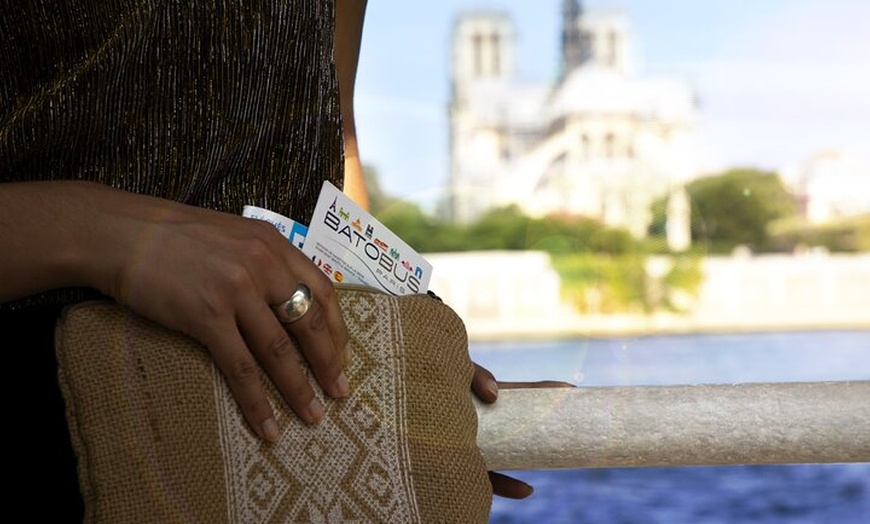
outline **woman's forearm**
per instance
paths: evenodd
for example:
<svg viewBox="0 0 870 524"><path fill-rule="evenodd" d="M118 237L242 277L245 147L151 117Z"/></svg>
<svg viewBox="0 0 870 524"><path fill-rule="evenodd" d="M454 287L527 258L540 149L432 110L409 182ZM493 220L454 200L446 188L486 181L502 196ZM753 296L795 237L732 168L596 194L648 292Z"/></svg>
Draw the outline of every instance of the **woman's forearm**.
<svg viewBox="0 0 870 524"><path fill-rule="evenodd" d="M91 261L100 257L101 246L95 244L100 213L98 203L110 189L90 182L52 182L0 183L0 243L2 250L0 257L0 303L32 294L66 286L94 286L98 283L91 280L99 269L86 267Z"/></svg>
<svg viewBox="0 0 870 524"><path fill-rule="evenodd" d="M368 210L368 198L364 180L356 133L354 110L354 91L366 5L366 0L337 0L336 7L335 50L336 69L339 85L344 143L345 167L344 192L363 208Z"/></svg>
<svg viewBox="0 0 870 524"><path fill-rule="evenodd" d="M322 417L322 409L302 370L288 333L295 336L323 390L336 398L347 395L347 382L342 370L349 357L348 338L333 286L324 274L269 223L84 182L0 183L0 300L5 301L68 285L93 287L147 318L197 339L210 351L252 428L265 440L278 438L272 407L267 402L256 362L264 369L301 419L312 424ZM304 283L312 296L310 312L292 324L282 325L272 310L293 294Z"/></svg>

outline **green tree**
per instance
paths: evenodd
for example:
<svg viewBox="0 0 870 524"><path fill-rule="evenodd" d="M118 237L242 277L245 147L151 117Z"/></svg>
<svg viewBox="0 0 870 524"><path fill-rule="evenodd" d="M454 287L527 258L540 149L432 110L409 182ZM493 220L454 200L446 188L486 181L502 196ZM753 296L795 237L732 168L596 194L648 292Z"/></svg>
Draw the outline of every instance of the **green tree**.
<svg viewBox="0 0 870 524"><path fill-rule="evenodd" d="M651 206L651 219L647 231L648 235L655 237L663 237L666 235L667 217L667 211L668 195L657 198L654 200Z"/></svg>
<svg viewBox="0 0 870 524"><path fill-rule="evenodd" d="M595 220L580 216L562 215L560 216L550 216L533 220L529 226L528 243L530 249L536 249L546 251L553 254L584 253L591 252L613 254L624 254L636 251L638 244L627 230L608 227Z"/></svg>
<svg viewBox="0 0 870 524"><path fill-rule="evenodd" d="M363 175L369 202L370 213L375 216L390 205L395 199L384 192L381 186L378 174L376 169L368 164L363 167Z"/></svg>
<svg viewBox="0 0 870 524"><path fill-rule="evenodd" d="M530 218L523 214L517 206L513 205L507 207L499 208L488 211L468 227L466 231L466 249L489 250L503 249L508 250L522 250L527 248L527 242L526 237L530 222Z"/></svg>
<svg viewBox="0 0 870 524"><path fill-rule="evenodd" d="M729 170L719 175L698 179L686 186L692 203L692 236L694 241L707 242L713 251L728 251L741 244L760 251L769 249L768 225L775 220L792 216L796 213L796 202L784 187L777 173L743 168Z"/></svg>
<svg viewBox="0 0 870 524"><path fill-rule="evenodd" d="M820 224L813 224L802 218L785 219L774 223L770 229L771 236L770 241L774 249L781 251L792 251L816 247L821 247L834 252L870 252L870 212L866 214L836 219Z"/></svg>
<svg viewBox="0 0 870 524"><path fill-rule="evenodd" d="M514 205L490 210L470 224L462 226L445 223L427 214L417 204L393 197L384 192L379 182L376 170L367 166L364 170L372 215L420 253L480 250L541 250L556 254L579 253L602 253L618 255L638 252L638 242L625 230L607 227L595 220L586 217L567 215L532 218L524 214L518 206Z"/></svg>
<svg viewBox="0 0 870 524"><path fill-rule="evenodd" d="M421 210L419 206L414 203L395 199L391 199L389 203L382 202L383 207L376 213L376 218L395 234L409 245L419 252L433 252L432 238L438 228L438 224Z"/></svg>

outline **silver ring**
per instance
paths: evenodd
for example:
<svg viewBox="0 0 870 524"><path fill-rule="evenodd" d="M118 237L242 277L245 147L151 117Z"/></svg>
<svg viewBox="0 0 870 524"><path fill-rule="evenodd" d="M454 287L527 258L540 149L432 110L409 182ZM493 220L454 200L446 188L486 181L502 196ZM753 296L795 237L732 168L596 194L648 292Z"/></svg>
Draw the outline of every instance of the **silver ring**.
<svg viewBox="0 0 870 524"><path fill-rule="evenodd" d="M311 292L307 285L299 283L295 291L290 298L281 304L276 309L276 313L279 320L283 323L291 323L296 321L303 317L309 310L311 306L312 300Z"/></svg>

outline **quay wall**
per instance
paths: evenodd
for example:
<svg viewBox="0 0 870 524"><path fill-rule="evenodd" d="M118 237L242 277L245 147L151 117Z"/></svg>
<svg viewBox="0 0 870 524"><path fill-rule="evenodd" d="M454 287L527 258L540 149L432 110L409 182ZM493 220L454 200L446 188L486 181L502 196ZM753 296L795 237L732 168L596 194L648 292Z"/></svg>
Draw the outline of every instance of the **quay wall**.
<svg viewBox="0 0 870 524"><path fill-rule="evenodd" d="M463 318L471 340L623 336L627 335L737 331L835 329L870 329L870 254L843 255L833 254L710 256L701 261L703 280L697 295L684 313L622 314L580 314L561 297L559 277L546 253L531 251L488 251L482 252L427 254L426 258L434 265L430 288ZM649 268L661 267L665 259L651 259Z"/></svg>

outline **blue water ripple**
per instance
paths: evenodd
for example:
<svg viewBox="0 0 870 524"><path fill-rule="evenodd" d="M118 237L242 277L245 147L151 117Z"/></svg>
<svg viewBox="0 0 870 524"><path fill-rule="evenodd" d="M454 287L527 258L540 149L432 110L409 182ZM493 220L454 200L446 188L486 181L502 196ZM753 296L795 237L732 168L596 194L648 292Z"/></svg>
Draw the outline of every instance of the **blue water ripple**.
<svg viewBox="0 0 870 524"><path fill-rule="evenodd" d="M516 476L536 487L531 498L519 502L495 497L490 522L495 524L524 523L678 524L683 523L726 524L829 524L867 524L870 520L870 464L837 464L833 465L803 465L596 469L512 472Z"/></svg>
<svg viewBox="0 0 870 524"><path fill-rule="evenodd" d="M704 524L870 524L870 463L848 464L591 469L511 472L536 488L531 498L520 501L494 498L491 523ZM861 380L870 380L870 330L629 337L602 339L476 343L471 346L472 358L503 380L534 381L544 379L565 380L581 386L612 386Z"/></svg>

